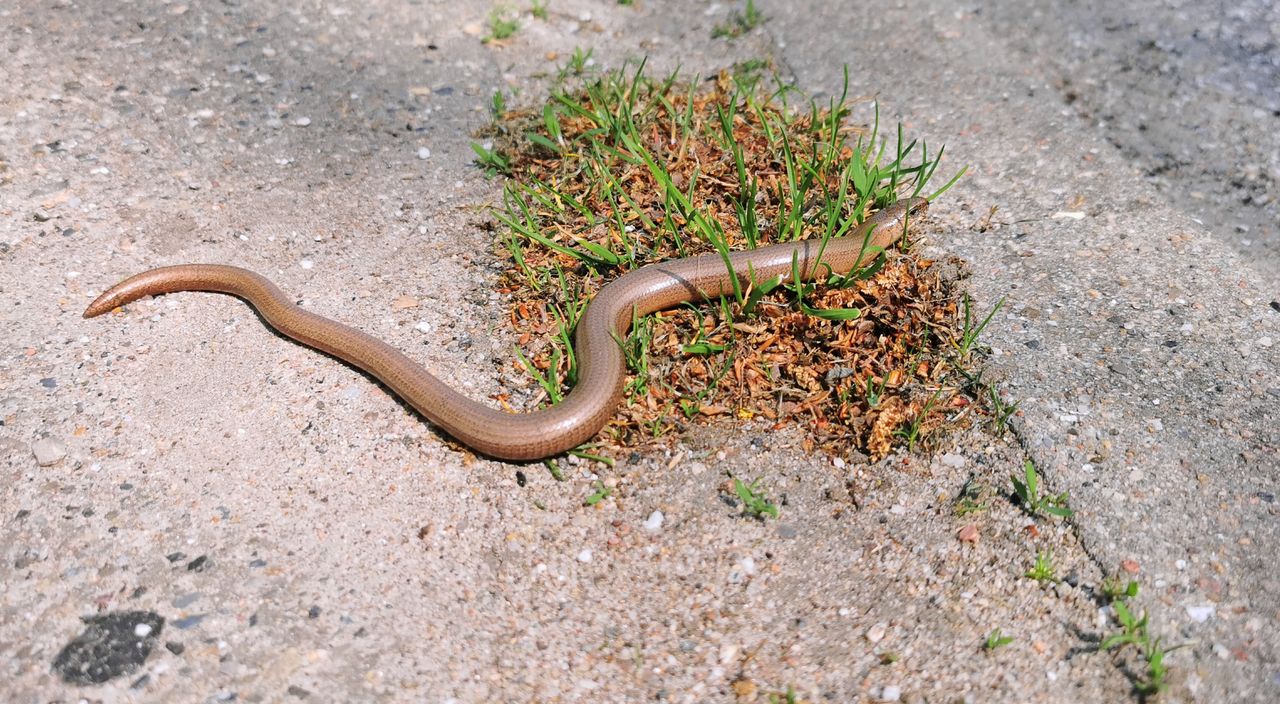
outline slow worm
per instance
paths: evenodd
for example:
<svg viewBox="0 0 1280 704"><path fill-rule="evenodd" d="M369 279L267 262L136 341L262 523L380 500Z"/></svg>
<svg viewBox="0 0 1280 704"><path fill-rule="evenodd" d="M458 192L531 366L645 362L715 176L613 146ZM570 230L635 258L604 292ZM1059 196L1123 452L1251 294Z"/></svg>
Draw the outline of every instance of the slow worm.
<svg viewBox="0 0 1280 704"><path fill-rule="evenodd" d="M180 291L210 291L231 294L249 302L274 329L298 342L327 353L371 374L437 426L472 449L495 458L527 461L551 456L575 447L594 436L609 420L623 395L626 361L617 341L625 337L634 318L686 302L720 297L734 291L729 269L718 253L647 265L626 274L602 288L581 317L575 333L575 350L579 367L577 384L557 405L523 414L504 413L457 393L404 354L376 338L299 307L267 278L247 270L226 265L193 264L163 267L140 273L111 287L92 302L82 315L92 318L143 297ZM829 240L824 250L820 240L807 240L730 253L732 271L742 285L792 275L794 258L803 279L845 273L868 263L902 236L909 217L925 212L928 202L916 197L882 209L845 237Z"/></svg>

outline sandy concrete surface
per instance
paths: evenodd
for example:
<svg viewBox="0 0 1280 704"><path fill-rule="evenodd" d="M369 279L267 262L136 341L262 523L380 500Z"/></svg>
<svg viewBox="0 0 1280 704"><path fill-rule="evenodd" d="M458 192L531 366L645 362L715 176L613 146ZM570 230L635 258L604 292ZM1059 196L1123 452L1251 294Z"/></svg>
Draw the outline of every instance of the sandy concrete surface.
<svg viewBox="0 0 1280 704"><path fill-rule="evenodd" d="M1105 574L1139 578L1153 629L1174 646L1166 701L1271 701L1280 695L1280 567L1275 566L1280 316L1267 258L1200 224L1064 94L1053 42L1013 31L999 13L922 0L872 12L820 3L759 4L770 21L736 42L709 39L731 5L552 2L546 22L523 13L521 30L502 46L481 44L488 3L376 2L71 3L22 1L0 9L0 277L5 334L0 352L0 691L6 701L761 701L789 687L808 701L1130 701L1133 661L1096 650L1114 626L1096 593ZM124 314L84 322L79 311L102 288L145 267L189 261L228 262L264 271L308 307L382 336L476 398L517 384L494 280L502 268L482 209L500 190L472 167L469 143L496 88L531 102L572 48L589 46L604 67L646 54L655 68L710 72L740 58L771 56L784 76L812 92L836 92L846 62L855 93L880 96L884 110L973 170L934 210L930 247L968 259L975 298L1008 301L990 329L990 372L1022 407L1014 437L964 431L933 457L897 455L875 466L805 456L796 438L750 425L694 428L664 454L634 455L614 468L570 462L560 483L542 467L478 460L443 438L360 373L273 335L243 303L213 294L182 294L136 303ZM955 517L951 501L971 478L1000 489L1028 457L1073 501L1074 518L1033 523L998 493L983 514ZM725 486L728 474L761 479L782 506L779 520L747 520ZM1045 586L1023 576L1037 551L1052 549L1062 582ZM1015 642L988 653L981 642L997 626ZM606 501L583 505L600 483L614 490ZM1130 36L1116 31L1108 49L1123 54Z"/></svg>

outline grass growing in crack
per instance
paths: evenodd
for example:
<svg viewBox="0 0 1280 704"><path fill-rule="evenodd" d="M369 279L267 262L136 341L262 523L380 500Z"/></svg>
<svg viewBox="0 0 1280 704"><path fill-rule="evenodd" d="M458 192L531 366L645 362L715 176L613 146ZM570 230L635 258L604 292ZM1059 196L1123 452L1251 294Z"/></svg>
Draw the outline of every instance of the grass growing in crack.
<svg viewBox="0 0 1280 704"><path fill-rule="evenodd" d="M1012 479L1015 494L1024 509L1030 516L1034 517L1045 514L1061 517L1067 517L1073 515L1073 511L1068 508L1068 492L1063 492L1056 495L1040 494L1040 479L1033 463L1028 459L1024 463L1024 473L1021 479L1015 475Z"/></svg>
<svg viewBox="0 0 1280 704"><path fill-rule="evenodd" d="M727 265L730 251L801 239L826 241L847 235L870 214L904 196L924 192L943 155L897 130L895 144L880 133L879 116L867 131L849 126L846 92L824 104L797 102L798 91L764 72L764 64L744 65L709 82L647 75L643 63L608 72L593 70L590 52L577 51L553 78L552 94L545 106L511 109L495 103L490 145L472 145L482 169L510 176L495 217L501 225L498 240L513 264L500 289L512 297L512 320L521 339L520 370L538 383L548 401L561 397L577 371L570 344L575 305L624 272L664 259L713 253ZM802 421L811 443L838 451L853 444L878 459L898 444L914 448L940 421L962 389L947 379L957 370L945 340L961 340L958 293L915 253L907 257L883 256L862 270L812 283L742 276L730 295L635 321L638 327L623 342L630 372L624 407L605 432L604 444L626 445L660 435L688 420L725 416L759 419L778 426Z"/></svg>
<svg viewBox="0 0 1280 704"><path fill-rule="evenodd" d="M1145 670L1143 674L1133 676L1135 691L1142 696L1155 696L1167 687L1168 668L1164 663L1165 658L1170 651L1185 647L1186 643L1166 649L1161 638L1152 636L1149 630L1149 615L1144 612L1141 617L1135 616L1122 599L1111 602L1111 607L1114 612L1120 631L1109 636L1100 643L1099 650L1106 651L1131 646L1137 649L1139 656L1145 663ZM1134 585L1133 594L1137 593L1136 582L1129 582Z"/></svg>
<svg viewBox="0 0 1280 704"><path fill-rule="evenodd" d="M1057 577L1056 572L1056 568L1053 562L1053 554L1051 550L1037 552L1033 566L1025 575L1027 577L1042 583L1047 582L1056 582L1060 581Z"/></svg>
<svg viewBox="0 0 1280 704"><path fill-rule="evenodd" d="M997 627L988 634L983 646L986 651L993 651L999 648L1010 644L1015 641L1013 637L1003 635L1001 629Z"/></svg>
<svg viewBox="0 0 1280 704"><path fill-rule="evenodd" d="M712 38L726 38L731 39L739 37L761 25L766 19L762 13L757 9L753 0L747 0L744 10L740 12L734 11L728 22L715 26L712 31Z"/></svg>
<svg viewBox="0 0 1280 704"><path fill-rule="evenodd" d="M776 519L779 514L778 507L766 497L760 486L760 479L758 478L750 484L746 483L735 477L733 481L733 487L736 494L743 503L743 514L753 518L762 519L767 515Z"/></svg>

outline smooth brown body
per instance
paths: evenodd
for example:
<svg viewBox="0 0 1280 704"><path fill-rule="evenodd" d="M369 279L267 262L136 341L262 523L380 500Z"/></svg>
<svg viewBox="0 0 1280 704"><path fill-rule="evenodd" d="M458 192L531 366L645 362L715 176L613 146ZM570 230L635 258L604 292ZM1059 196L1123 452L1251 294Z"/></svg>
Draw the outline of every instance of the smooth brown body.
<svg viewBox="0 0 1280 704"><path fill-rule="evenodd" d="M128 278L101 294L83 313L88 319L145 296L182 291L214 291L235 295L250 303L274 329L302 343L337 357L371 374L447 433L482 454L504 459L529 460L551 456L572 448L591 438L609 421L622 397L626 368L624 355L616 340L625 337L634 318L690 301L710 299L733 292L733 279L718 253L648 265L626 274L602 288L583 315L574 334L579 381L558 405L522 414L504 413L457 393L404 354L381 341L355 329L300 308L269 280L246 269L221 265L192 264L158 268ZM794 257L803 278L845 273L868 263L902 236L908 217L922 213L928 207L925 198L912 198L878 212L847 237L830 240L821 254L822 267L818 267L820 240L808 240L731 253L732 272L746 287L749 274L758 282L791 275Z"/></svg>

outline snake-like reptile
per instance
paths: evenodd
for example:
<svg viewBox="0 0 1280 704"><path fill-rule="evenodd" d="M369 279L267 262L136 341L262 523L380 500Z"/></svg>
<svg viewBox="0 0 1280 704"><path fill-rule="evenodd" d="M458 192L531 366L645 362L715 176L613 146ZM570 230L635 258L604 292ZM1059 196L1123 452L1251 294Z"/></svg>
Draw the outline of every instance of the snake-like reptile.
<svg viewBox="0 0 1280 704"><path fill-rule="evenodd" d="M210 291L231 294L249 302L274 329L298 342L334 356L372 375L433 423L464 444L485 455L510 460L534 460L558 454L591 439L610 419L623 395L626 362L618 341L625 337L634 318L687 302L711 299L734 292L734 276L744 286L778 277L789 278L795 269L804 280L845 273L866 265L903 236L909 217L923 213L929 204L925 198L910 198L877 212L843 238L784 243L728 254L728 265L718 253L651 264L623 275L602 288L583 314L574 335L579 381L560 403L520 415L503 412L461 395L398 350L363 332L300 308L274 284L255 272L226 265L192 264L156 268L130 277L99 295L84 312L84 318L95 317L143 297L180 291Z"/></svg>

